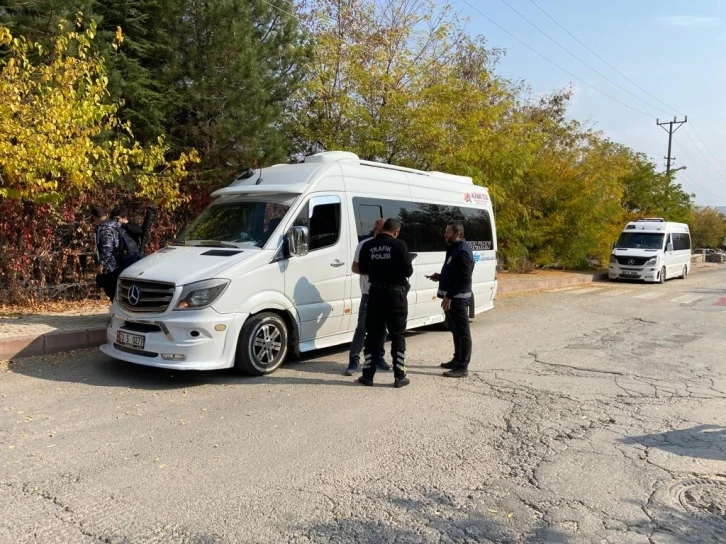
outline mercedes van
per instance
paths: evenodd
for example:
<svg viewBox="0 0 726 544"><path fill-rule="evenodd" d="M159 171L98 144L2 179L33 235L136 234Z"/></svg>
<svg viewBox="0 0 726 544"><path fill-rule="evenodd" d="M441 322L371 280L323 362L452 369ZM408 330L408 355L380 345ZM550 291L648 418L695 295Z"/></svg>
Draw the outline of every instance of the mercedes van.
<svg viewBox="0 0 726 544"><path fill-rule="evenodd" d="M450 220L461 220L475 257L472 316L492 308L496 292L496 230L488 189L475 186L471 178L366 161L349 152L333 151L307 157L304 163L279 165L246 172L230 185L211 194L217 198L184 231L174 243L130 266L120 276L103 353L133 363L167 368L205 370L235 367L250 375L263 375L275 371L289 355L350 342L354 333L361 296L358 278L350 271L356 245L370 234L376 219L396 217L404 224L400 236L416 255L410 292L408 329L444 322L436 285L425 277L441 270L445 255L444 228Z"/></svg>
<svg viewBox="0 0 726 544"><path fill-rule="evenodd" d="M671 278L679 277L685 279L691 268L691 240L688 224L668 222L661 218L648 218L629 222L622 231L610 257L609 280L627 279L662 283Z"/></svg>

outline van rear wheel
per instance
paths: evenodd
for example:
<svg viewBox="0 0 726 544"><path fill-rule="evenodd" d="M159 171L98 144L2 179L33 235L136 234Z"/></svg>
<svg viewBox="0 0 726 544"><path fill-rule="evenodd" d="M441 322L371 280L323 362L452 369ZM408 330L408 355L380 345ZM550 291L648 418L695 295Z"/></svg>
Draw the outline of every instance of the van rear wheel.
<svg viewBox="0 0 726 544"><path fill-rule="evenodd" d="M260 376L272 373L284 362L288 351L288 332L286 324L280 316L271 312L266 312L251 317L244 326L240 335L235 356L235 369L249 375Z"/></svg>

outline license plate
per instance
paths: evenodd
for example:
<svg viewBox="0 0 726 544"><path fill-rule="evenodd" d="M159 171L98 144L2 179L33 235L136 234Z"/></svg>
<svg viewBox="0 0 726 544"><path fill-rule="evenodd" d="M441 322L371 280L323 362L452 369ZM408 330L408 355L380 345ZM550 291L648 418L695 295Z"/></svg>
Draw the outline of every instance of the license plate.
<svg viewBox="0 0 726 544"><path fill-rule="evenodd" d="M637 272L625 271L621 273L624 276L637 276L641 275Z"/></svg>
<svg viewBox="0 0 726 544"><path fill-rule="evenodd" d="M144 349L145 343L145 337L142 335L133 334L121 331L117 331L117 343L120 345L136 349Z"/></svg>

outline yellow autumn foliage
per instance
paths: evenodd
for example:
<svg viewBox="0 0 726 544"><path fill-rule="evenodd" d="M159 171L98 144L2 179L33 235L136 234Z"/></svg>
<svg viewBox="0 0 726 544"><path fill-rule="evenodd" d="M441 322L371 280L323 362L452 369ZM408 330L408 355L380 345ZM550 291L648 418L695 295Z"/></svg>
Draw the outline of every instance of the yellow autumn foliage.
<svg viewBox="0 0 726 544"><path fill-rule="evenodd" d="M195 151L184 153L173 162L166 159L167 147L161 137L155 145L142 146L134 140L130 124L121 121L117 115L118 105L109 103L108 80L103 58L90 50L97 29L93 21L83 30L82 14L78 14L74 31L61 28L50 51L21 37L15 37L8 28L0 25L0 48L6 53L0 63L0 198L15 199L37 203L59 202L104 184L116 184L128 189L138 197L151 200L163 206L173 208L184 200L179 184L187 175L187 165L200 159ZM117 45L124 39L119 28L116 34Z"/></svg>

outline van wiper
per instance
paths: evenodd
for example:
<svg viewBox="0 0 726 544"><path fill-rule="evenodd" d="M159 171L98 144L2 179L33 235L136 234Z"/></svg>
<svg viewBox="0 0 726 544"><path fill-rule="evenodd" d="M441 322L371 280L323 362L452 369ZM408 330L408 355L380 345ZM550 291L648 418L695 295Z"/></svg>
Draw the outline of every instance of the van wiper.
<svg viewBox="0 0 726 544"><path fill-rule="evenodd" d="M224 247L238 249L240 248L236 245L215 240L199 240L194 243L185 242L185 245L198 246Z"/></svg>

